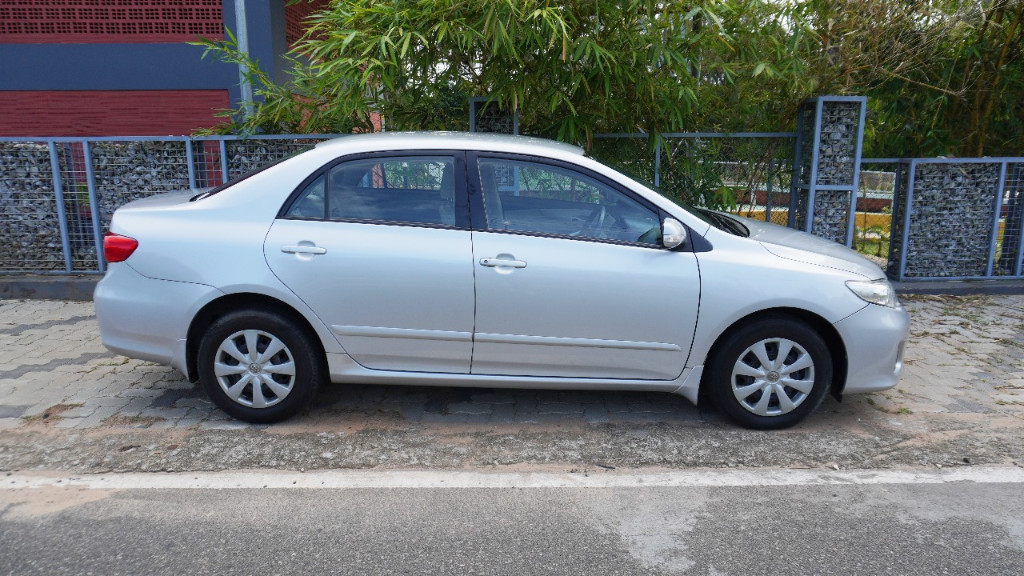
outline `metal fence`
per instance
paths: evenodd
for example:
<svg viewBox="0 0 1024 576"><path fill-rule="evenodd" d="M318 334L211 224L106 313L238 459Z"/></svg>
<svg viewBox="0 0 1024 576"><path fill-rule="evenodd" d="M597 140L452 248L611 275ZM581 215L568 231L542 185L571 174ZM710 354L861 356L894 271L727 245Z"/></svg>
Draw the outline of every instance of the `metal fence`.
<svg viewBox="0 0 1024 576"><path fill-rule="evenodd" d="M0 138L0 273L103 273L102 237L116 208L132 200L168 191L215 186L335 135L281 135L245 139L233 136L183 137ZM900 280L1024 277L1024 158L946 159L868 159L860 160L858 193L855 204L853 246L886 264L888 276ZM670 197L696 204L724 205L740 215L793 226L792 207L799 198L792 194L796 133L666 133L655 139L646 134L597 134L591 152L596 158L654 186Z"/></svg>
<svg viewBox="0 0 1024 576"><path fill-rule="evenodd" d="M590 154L603 162L652 185L668 197L693 205L723 207L747 217L786 225L789 218L790 194L796 133L784 132L762 133L663 133L658 139L643 133L611 134L596 134Z"/></svg>
<svg viewBox="0 0 1024 576"><path fill-rule="evenodd" d="M102 273L105 269L102 254L102 237L116 208L132 200L170 191L216 186L271 162L308 148L335 135L263 136L247 139L233 136L181 137L0 138L0 273Z"/></svg>

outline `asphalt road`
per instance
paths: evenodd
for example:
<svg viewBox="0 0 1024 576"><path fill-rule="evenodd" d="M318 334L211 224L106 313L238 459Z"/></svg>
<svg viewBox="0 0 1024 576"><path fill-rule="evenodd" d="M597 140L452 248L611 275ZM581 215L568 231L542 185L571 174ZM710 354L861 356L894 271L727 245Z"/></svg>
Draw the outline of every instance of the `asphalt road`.
<svg viewBox="0 0 1024 576"><path fill-rule="evenodd" d="M32 484L33 477L14 477L0 493L0 574L446 574L685 574L689 575L810 574L992 575L1024 573L1024 473L1019 469L973 470L967 480L933 474L774 471L591 475L444 473L392 473L368 482L356 473L193 475L163 476L107 477L113 484L74 485L74 478Z"/></svg>

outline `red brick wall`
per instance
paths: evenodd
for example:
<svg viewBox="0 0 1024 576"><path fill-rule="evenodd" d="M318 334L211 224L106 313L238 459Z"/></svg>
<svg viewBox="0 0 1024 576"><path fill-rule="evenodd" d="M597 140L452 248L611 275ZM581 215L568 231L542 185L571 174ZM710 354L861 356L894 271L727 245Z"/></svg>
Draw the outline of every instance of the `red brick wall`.
<svg viewBox="0 0 1024 576"><path fill-rule="evenodd" d="M214 115L217 110L229 107L228 90L168 90L161 91L0 91L0 127L0 136L145 136L188 135L196 129L210 127L222 121Z"/></svg>
<svg viewBox="0 0 1024 576"><path fill-rule="evenodd" d="M0 43L132 43L192 41L201 36L213 39L223 39L223 15L222 0L0 0Z"/></svg>
<svg viewBox="0 0 1024 576"><path fill-rule="evenodd" d="M329 3L328 0L304 0L294 4L285 3L286 40L290 49L295 43L305 32L307 27L305 21L312 13L319 11L327 7Z"/></svg>

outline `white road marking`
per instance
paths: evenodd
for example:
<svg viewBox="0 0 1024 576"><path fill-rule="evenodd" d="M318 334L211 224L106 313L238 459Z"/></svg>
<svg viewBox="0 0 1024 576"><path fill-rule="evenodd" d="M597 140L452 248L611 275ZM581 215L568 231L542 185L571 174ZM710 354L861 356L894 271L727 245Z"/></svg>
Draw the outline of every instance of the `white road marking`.
<svg viewBox="0 0 1024 576"><path fill-rule="evenodd" d="M843 485L873 485L969 483L1024 483L1024 467L973 466L941 469L877 470L860 470L708 469L677 471L639 472L623 470L591 470L586 473L454 471L417 471L321 470L305 472L287 471L240 471L184 473L120 473L60 476L47 473L10 473L0 477L0 491L63 486L101 490L174 489L268 489L481 488L627 488L650 487L747 487Z"/></svg>

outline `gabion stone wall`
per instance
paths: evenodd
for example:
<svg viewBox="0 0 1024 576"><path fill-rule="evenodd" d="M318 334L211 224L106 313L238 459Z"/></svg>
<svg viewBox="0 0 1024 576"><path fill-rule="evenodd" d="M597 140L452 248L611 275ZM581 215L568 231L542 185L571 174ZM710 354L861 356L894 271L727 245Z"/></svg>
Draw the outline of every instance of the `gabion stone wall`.
<svg viewBox="0 0 1024 576"><path fill-rule="evenodd" d="M514 112L503 110L495 103L487 103L481 102L476 106L475 131L480 132L508 134L515 134L515 116Z"/></svg>
<svg viewBox="0 0 1024 576"><path fill-rule="evenodd" d="M235 178L282 159L296 153L304 151L316 145L321 139L282 140L278 139L249 139L245 140L228 141L226 145L228 172L230 178Z"/></svg>
<svg viewBox="0 0 1024 576"><path fill-rule="evenodd" d="M901 185L896 200L892 228L889 263L886 273L892 278L899 278L901 263L905 262L905 278L985 276L991 256L990 247L993 219L993 210L999 179L1000 165L996 163L909 163L898 176ZM911 201L907 204L910 171L914 173ZM905 250L902 239L907 233L907 245ZM910 215L908 228L905 217L908 211Z"/></svg>
<svg viewBox="0 0 1024 576"><path fill-rule="evenodd" d="M18 143L0 142L0 270L17 271L44 271L64 269L63 250L57 213L49 151L46 143Z"/></svg>
<svg viewBox="0 0 1024 576"><path fill-rule="evenodd" d="M185 141L129 141L125 142L98 142L89 144L92 157L97 199L100 210L101 226L106 229L115 210L125 203L157 194L189 188L188 165Z"/></svg>
<svg viewBox="0 0 1024 576"><path fill-rule="evenodd" d="M35 272L68 271L58 215L65 216L71 272L97 272L101 266L97 237L107 231L114 211L125 203L157 194L190 189L188 142L180 137L166 140L102 140L88 142L88 155L85 141L74 139L54 139L63 206L58 206L48 141L0 142L0 272ZM306 138L230 140L225 142L229 175L235 177L251 172L267 164L307 149L330 136L314 136ZM215 139L192 140L194 187L216 186L223 181L219 141ZM90 188L87 160L91 161L94 188ZM97 213L96 226L93 219L93 210Z"/></svg>
<svg viewBox="0 0 1024 576"><path fill-rule="evenodd" d="M812 234L840 243L846 243L850 214L850 193L846 191L824 190L817 190L815 196L815 204L811 229Z"/></svg>
<svg viewBox="0 0 1024 576"><path fill-rule="evenodd" d="M817 169L815 181L811 182L814 159L815 116L819 102L815 99L804 102L800 111L799 149L800 161L798 168L797 189L798 193L796 227L807 231L807 217L811 214L810 232L818 236L846 244L849 229L851 200L857 186L858 170L856 165L861 138L860 130L863 99L835 99L824 96L821 100L821 116L817 120L820 130L817 146ZM821 190L819 186L843 186L841 190ZM814 191L814 207L808 207L811 189Z"/></svg>
<svg viewBox="0 0 1024 576"><path fill-rule="evenodd" d="M855 158L860 120L860 102L824 102L821 122L821 136L819 145L817 185L841 185L848 186L852 184L855 172Z"/></svg>

